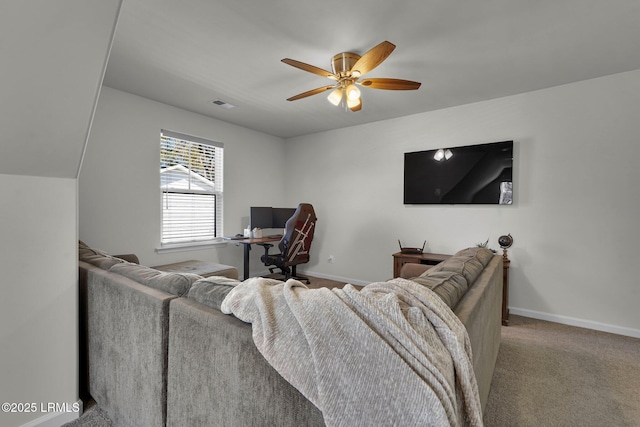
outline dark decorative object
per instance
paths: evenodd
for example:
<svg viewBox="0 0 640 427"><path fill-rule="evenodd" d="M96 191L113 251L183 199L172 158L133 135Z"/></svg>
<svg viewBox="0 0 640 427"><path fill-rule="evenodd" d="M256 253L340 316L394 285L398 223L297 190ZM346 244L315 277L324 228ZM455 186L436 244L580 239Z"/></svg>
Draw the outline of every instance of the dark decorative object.
<svg viewBox="0 0 640 427"><path fill-rule="evenodd" d="M426 245L426 239L424 242L422 248L403 247L399 239L398 242L400 247L401 253L406 254L422 254Z"/></svg>
<svg viewBox="0 0 640 427"><path fill-rule="evenodd" d="M498 238L498 242L500 246L503 250L503 257L505 260L508 259L507 254L507 249L512 246L513 242L513 238L510 233L507 235L503 235Z"/></svg>

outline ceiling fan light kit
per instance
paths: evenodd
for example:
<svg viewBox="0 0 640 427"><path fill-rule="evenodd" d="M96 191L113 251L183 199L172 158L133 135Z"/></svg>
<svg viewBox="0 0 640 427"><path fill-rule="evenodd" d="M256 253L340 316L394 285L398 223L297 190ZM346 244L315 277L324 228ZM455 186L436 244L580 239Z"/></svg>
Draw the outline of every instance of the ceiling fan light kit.
<svg viewBox="0 0 640 427"><path fill-rule="evenodd" d="M344 102L345 108L354 112L362 109L362 102L360 90L356 85L375 89L392 90L417 90L422 83L412 81L388 78L371 78L358 82L360 78L382 63L391 53L395 49L395 45L385 40L361 56L351 52L344 52L333 56L331 63L332 72L298 61L287 58L283 59L282 62L305 71L337 81L334 85L317 88L289 98L289 102L327 91L332 90L327 99L334 105L338 106Z"/></svg>
<svg viewBox="0 0 640 427"><path fill-rule="evenodd" d="M356 100L361 97L360 96L360 92L358 88L353 83L346 87L347 98L350 100Z"/></svg>
<svg viewBox="0 0 640 427"><path fill-rule="evenodd" d="M362 103L361 99L358 97L359 98L351 99L347 99L347 107L352 111L358 111L361 109Z"/></svg>
<svg viewBox="0 0 640 427"><path fill-rule="evenodd" d="M334 106L338 106L339 105L341 101L343 96L342 91L341 89L335 89L329 94L328 99Z"/></svg>

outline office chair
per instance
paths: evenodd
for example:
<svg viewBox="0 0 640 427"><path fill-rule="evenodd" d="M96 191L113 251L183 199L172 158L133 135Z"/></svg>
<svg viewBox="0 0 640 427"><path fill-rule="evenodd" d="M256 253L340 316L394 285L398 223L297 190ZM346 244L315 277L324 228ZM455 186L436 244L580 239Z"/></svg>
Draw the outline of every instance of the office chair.
<svg viewBox="0 0 640 427"><path fill-rule="evenodd" d="M298 276L296 272L296 268L298 264L306 263L310 260L309 252L315 229L315 224L317 219L312 204L300 203L292 217L287 220L283 237L278 244L280 254L269 254L269 249L274 245L267 243L260 243L265 249L265 254L261 257L261 261L268 267L274 265L269 270L272 274L277 267L284 276L284 280L292 278L310 283L308 277Z"/></svg>

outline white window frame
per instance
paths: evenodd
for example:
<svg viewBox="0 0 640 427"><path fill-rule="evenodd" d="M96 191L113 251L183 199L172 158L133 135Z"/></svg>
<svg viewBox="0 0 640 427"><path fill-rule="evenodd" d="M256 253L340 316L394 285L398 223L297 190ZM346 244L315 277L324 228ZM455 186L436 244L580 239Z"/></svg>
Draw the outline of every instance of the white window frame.
<svg viewBox="0 0 640 427"><path fill-rule="evenodd" d="M156 252L199 249L205 246L219 244L223 241L223 183L224 143L162 129L160 140L160 189L161 211L160 245ZM163 144L168 139L172 139L178 144L182 144L188 149L205 145L207 151L213 149L213 168L207 170L214 176L211 180L196 172L196 166L189 164L171 165L167 168L163 160L162 150ZM171 202L196 203L199 196L212 196L214 200L213 224L211 219L193 212L180 212L180 208L174 210L172 216L167 215L166 205ZM185 179L168 184L167 178L163 178L163 173L173 173L172 177L183 173ZM205 228L194 226L196 221L201 221L205 224ZM188 155L190 163L192 157Z"/></svg>

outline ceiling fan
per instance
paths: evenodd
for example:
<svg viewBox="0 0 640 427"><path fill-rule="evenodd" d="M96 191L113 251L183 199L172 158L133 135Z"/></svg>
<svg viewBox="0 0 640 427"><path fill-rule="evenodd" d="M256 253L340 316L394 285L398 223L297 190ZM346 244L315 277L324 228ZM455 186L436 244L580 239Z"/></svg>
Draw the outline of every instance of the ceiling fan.
<svg viewBox="0 0 640 427"><path fill-rule="evenodd" d="M332 73L321 68L288 58L282 59L282 62L305 71L334 80L334 84L321 87L302 93L287 99L289 102L334 89L327 98L331 103L337 106L344 100L346 107L352 111L359 111L362 107L359 86L375 89L394 90L417 90L422 83L412 81L388 78L369 78L359 81L359 79L382 63L392 52L396 46L388 41L384 41L371 49L361 56L351 52L338 53L331 59Z"/></svg>

